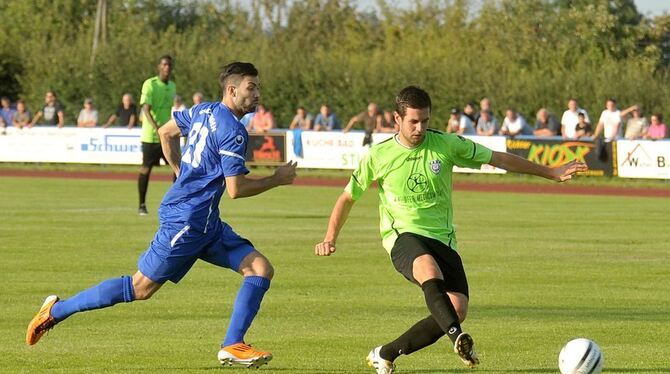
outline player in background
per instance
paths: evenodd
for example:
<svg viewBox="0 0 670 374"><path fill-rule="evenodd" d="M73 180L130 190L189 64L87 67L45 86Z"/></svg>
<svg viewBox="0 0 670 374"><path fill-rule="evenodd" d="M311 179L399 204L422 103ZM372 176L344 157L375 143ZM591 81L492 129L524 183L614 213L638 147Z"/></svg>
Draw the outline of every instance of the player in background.
<svg viewBox="0 0 670 374"><path fill-rule="evenodd" d="M395 370L394 360L401 355L407 355L432 344L446 334L451 342L453 349L468 367L473 368L479 363L472 337L460 328L468 309L469 294L467 280L459 254L452 218L452 206L451 199L453 166L479 168L486 163L509 171L536 175L557 181L572 179L573 174L587 170L587 166L579 162L572 162L563 166L552 168L530 162L517 156L502 152L495 152L462 137L428 129L432 106L429 94L414 85L400 91L396 98L395 120L400 130L393 138L372 147L353 173L348 185L335 203L324 239L315 246L315 255L328 256L336 252L336 241L353 205L373 181L377 181L380 204L380 226L383 245L389 254L395 268L410 281L421 287L430 314L395 340L372 350L367 357L367 363L379 373L389 374Z"/></svg>
<svg viewBox="0 0 670 374"><path fill-rule="evenodd" d="M225 67L219 78L223 94L222 102L204 103L182 112L175 113L175 118L159 129L161 144L171 166L178 177L164 198L159 209L160 226L149 247L139 258L137 272L132 276L109 279L66 300L61 300L55 295L49 296L28 326L26 340L29 345L37 343L44 333L77 312L109 307L118 303L149 299L168 280L177 284L198 259L238 272L244 277L234 305L227 333L217 357L221 363L258 367L272 359L272 353L253 348L244 342L244 336L256 315L273 276L273 267L267 259L253 247L252 243L236 234L231 227L219 218L219 203L225 189L232 199L253 196L277 186L291 184L296 176L296 164L290 163L278 168L272 176L256 179L249 179L244 157L248 142L248 134L239 120L243 115L254 110L260 97L258 72L251 63L234 62ZM187 135L189 140L181 156L179 138Z"/></svg>
<svg viewBox="0 0 670 374"><path fill-rule="evenodd" d="M153 166L159 165L160 159L165 159L157 131L171 119L171 110L176 92L176 84L170 79L173 67L172 57L167 54L159 58L158 75L144 81L141 92L140 105L142 128L141 141L143 157L138 177L139 206L138 215L147 215L146 198L150 176Z"/></svg>

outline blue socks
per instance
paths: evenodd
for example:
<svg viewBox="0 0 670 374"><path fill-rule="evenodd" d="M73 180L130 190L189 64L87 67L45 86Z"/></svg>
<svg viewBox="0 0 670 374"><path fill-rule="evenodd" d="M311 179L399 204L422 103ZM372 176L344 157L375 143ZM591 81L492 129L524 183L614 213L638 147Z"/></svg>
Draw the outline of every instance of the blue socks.
<svg viewBox="0 0 670 374"><path fill-rule="evenodd" d="M111 306L121 302L130 302L136 299L132 282L132 277L128 276L123 276L120 278L115 278L106 280L99 284L81 292L74 296L66 300L57 301L52 308L51 313L56 322L61 322L73 314L79 312L103 308Z"/></svg>
<svg viewBox="0 0 670 374"><path fill-rule="evenodd" d="M270 280L266 278L258 276L249 276L245 278L234 303L232 315L226 336L223 342L222 346L226 346L244 341L244 336L250 326L258 311L265 293L269 288L270 284Z"/></svg>
<svg viewBox="0 0 670 374"><path fill-rule="evenodd" d="M103 308L111 306L121 302L131 302L135 300L135 296L131 276L123 276L119 278L108 279L97 285L85 290L66 300L58 301L52 308L51 313L56 322L61 322L73 314L79 312ZM270 285L270 279L258 276L245 277L234 304L231 318L227 333L223 342L223 346L244 342L244 336L258 312L263 298Z"/></svg>

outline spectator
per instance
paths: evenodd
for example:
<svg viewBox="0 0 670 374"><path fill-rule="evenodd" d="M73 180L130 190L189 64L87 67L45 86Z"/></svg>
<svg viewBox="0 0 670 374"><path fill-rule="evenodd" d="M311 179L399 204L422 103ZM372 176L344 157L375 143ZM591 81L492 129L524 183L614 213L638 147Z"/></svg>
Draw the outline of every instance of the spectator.
<svg viewBox="0 0 670 374"><path fill-rule="evenodd" d="M88 128L97 126L99 115L98 111L94 108L93 104L93 100L90 98L86 98L84 101L83 108L80 112L77 121L77 127L83 127Z"/></svg>
<svg viewBox="0 0 670 374"><path fill-rule="evenodd" d="M275 128L275 122L272 113L262 104L258 104L255 114L251 119L248 129L249 132L266 132L270 130Z"/></svg>
<svg viewBox="0 0 670 374"><path fill-rule="evenodd" d="M648 120L644 116L638 106L633 106L622 112L622 116L623 115L627 114L628 110L631 109L632 116L626 121L625 136L624 134L625 139L629 140L640 139L645 136L649 126Z"/></svg>
<svg viewBox="0 0 670 374"><path fill-rule="evenodd" d="M534 136L539 137L548 137L557 136L560 129L560 125L556 119L549 113L547 109L541 108L537 113L535 127L533 132Z"/></svg>
<svg viewBox="0 0 670 374"><path fill-rule="evenodd" d="M464 106L462 114L466 116L472 123L472 124L474 128L475 120L475 109L473 104L472 103L468 103Z"/></svg>
<svg viewBox="0 0 670 374"><path fill-rule="evenodd" d="M313 127L314 131L330 131L337 130L341 129L339 121L333 112L328 104L323 104L320 108L320 112L315 118Z"/></svg>
<svg viewBox="0 0 670 374"><path fill-rule="evenodd" d="M589 118L588 114L583 108L579 108L577 100L571 97L568 102L568 108L563 114L561 120L561 133L563 138L572 139L576 138L575 131L576 126L578 122L578 113L584 113L585 121L590 124L591 122Z"/></svg>
<svg viewBox="0 0 670 374"><path fill-rule="evenodd" d="M134 102L132 95L127 93L122 96L122 101L117 108L115 113L110 116L107 122L104 126L105 129L113 125L117 119L119 120L118 125L126 127L129 129L135 126L137 118L137 108Z"/></svg>
<svg viewBox="0 0 670 374"><path fill-rule="evenodd" d="M575 128L575 138L578 139L586 137L591 137L592 133L591 124L586 121L586 113L580 112L578 115L578 122Z"/></svg>
<svg viewBox="0 0 670 374"><path fill-rule="evenodd" d="M21 129L30 125L31 117L30 112L25 108L25 103L21 98L16 103L16 111L13 117L13 126L17 128Z"/></svg>
<svg viewBox="0 0 670 374"><path fill-rule="evenodd" d="M9 126L13 124L13 117L15 113L15 109L11 108L11 103L8 97L4 96L0 99L1 108L0 111L0 115L2 118L5 126Z"/></svg>
<svg viewBox="0 0 670 374"><path fill-rule="evenodd" d="M42 110L38 111L34 117L29 127L31 127L38 123L46 125L57 125L58 129L64 127L64 108L61 103L57 101L57 97L55 91L48 91L45 96L45 104ZM43 121L39 121L43 118Z"/></svg>
<svg viewBox="0 0 670 374"><path fill-rule="evenodd" d="M498 124L496 119L489 111L485 110L481 110L479 114L476 127L476 131L477 135L482 136L491 136L495 135L498 131Z"/></svg>
<svg viewBox="0 0 670 374"><path fill-rule="evenodd" d="M593 138L596 139L603 133L606 142L610 142L618 137L622 122L621 111L617 109L616 99L611 98L606 101L606 109L601 114L600 118L593 134Z"/></svg>
<svg viewBox="0 0 670 374"><path fill-rule="evenodd" d="M171 117L174 118L173 112L179 112L187 109L183 102L182 98L178 95L175 95L173 99L173 104L171 108Z"/></svg>
<svg viewBox="0 0 670 374"><path fill-rule="evenodd" d="M363 146L370 145L372 144L372 134L376 128L380 127L383 120L383 116L380 112L376 103L372 102L368 104L367 110L356 115L351 118L343 130L343 133L347 133L353 126L359 123L362 123L364 132Z"/></svg>
<svg viewBox="0 0 670 374"><path fill-rule="evenodd" d="M202 103L204 100L204 95L200 92L195 92L192 97L193 106L195 106Z"/></svg>
<svg viewBox="0 0 670 374"><path fill-rule="evenodd" d="M457 108L452 108L450 112L450 117L447 123L445 131L448 133L457 133L459 129L460 125L460 116L459 112Z"/></svg>
<svg viewBox="0 0 670 374"><path fill-rule="evenodd" d="M514 110L512 109L507 109L505 118L504 118L502 126L499 132L500 135L510 136L525 135L532 135L532 131L525 119Z"/></svg>
<svg viewBox="0 0 670 374"><path fill-rule="evenodd" d="M481 112L484 111L488 112L489 121L494 121L497 125L497 120L494 115L492 108L491 101L489 98L485 97L481 99L480 104L480 112L475 117L473 122L476 124L478 123L481 116Z"/></svg>
<svg viewBox="0 0 670 374"><path fill-rule="evenodd" d="M475 125L473 113L474 113L474 108L472 104L468 103L464 107L463 111L460 116L459 121L459 128L458 135L476 135Z"/></svg>
<svg viewBox="0 0 670 374"><path fill-rule="evenodd" d="M396 132L396 128L394 115L392 110L384 110L382 116L382 120L378 123L378 127L376 128L375 132L382 133L391 133Z"/></svg>
<svg viewBox="0 0 670 374"><path fill-rule="evenodd" d="M288 129L294 129L309 130L311 129L313 116L309 113L307 113L304 107L301 106L297 108L296 113Z"/></svg>
<svg viewBox="0 0 670 374"><path fill-rule="evenodd" d="M447 132L450 133L455 133L461 135L475 135L476 132L473 121L470 118L466 112L469 105L468 103L464 109L463 113L459 113L458 109L454 108L451 110L449 124Z"/></svg>
<svg viewBox="0 0 670 374"><path fill-rule="evenodd" d="M645 136L645 139L651 139L653 140L666 138L668 135L668 133L666 124L662 123L662 114L653 114L651 117L651 123Z"/></svg>
<svg viewBox="0 0 670 374"><path fill-rule="evenodd" d="M143 216L149 214L145 203L151 171L153 167L159 165L161 158L167 161L162 149L158 134L158 129L169 121L172 115L171 108L176 92L176 84L170 79L173 66L172 57L168 55L160 56L157 68L158 74L144 81L142 88L140 102L141 111L142 129L141 141L142 145L142 165L138 174L138 187L139 203L138 214Z"/></svg>

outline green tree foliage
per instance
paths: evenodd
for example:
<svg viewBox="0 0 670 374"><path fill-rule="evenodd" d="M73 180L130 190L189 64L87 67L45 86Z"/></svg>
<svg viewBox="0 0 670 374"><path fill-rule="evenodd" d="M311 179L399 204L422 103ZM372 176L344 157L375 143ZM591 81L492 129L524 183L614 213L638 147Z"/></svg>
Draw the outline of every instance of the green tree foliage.
<svg viewBox="0 0 670 374"><path fill-rule="evenodd" d="M399 8L384 0L377 0L377 12L359 10L353 0L253 0L249 2L226 0L129 0L108 2L107 41L99 46L94 66L89 65L96 8L94 0L4 0L0 5L0 93L26 99L32 110L41 106L45 90L54 89L66 107L67 123L73 123L85 97L93 97L104 119L116 106L122 94L128 91L138 97L142 82L154 74L159 55L170 54L175 58L174 76L179 92L189 104L191 92L202 91L209 100L219 100L218 74L222 65L233 60L253 61L262 73L263 100L285 127L299 104L316 113L321 103L328 102L343 121L365 108L367 101L376 101L384 108L392 108L395 92L409 84L423 85L433 96L435 105L433 127L442 127L450 108L486 97L492 98L498 117L509 106L532 118L539 107L547 107L558 116L564 109L568 97L576 97L596 118L607 97L615 96L623 106L639 104L648 112L670 111L670 86L668 82L670 19L664 15L651 20L639 14L632 0L500 0L496 1L428 0L413 2L410 9Z"/></svg>

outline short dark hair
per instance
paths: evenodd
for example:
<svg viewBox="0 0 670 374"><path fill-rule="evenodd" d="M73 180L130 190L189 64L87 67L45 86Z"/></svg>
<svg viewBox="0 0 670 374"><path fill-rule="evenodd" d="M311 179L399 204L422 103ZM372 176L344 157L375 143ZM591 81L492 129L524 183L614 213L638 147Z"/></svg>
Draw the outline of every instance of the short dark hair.
<svg viewBox="0 0 670 374"><path fill-rule="evenodd" d="M170 55L166 54L166 55L161 56L158 61L158 65L159 64L164 60L168 60L172 65L173 59Z"/></svg>
<svg viewBox="0 0 670 374"><path fill-rule="evenodd" d="M402 89L395 98L396 111L401 117L405 116L407 108L420 109L429 108L427 109L432 110L432 103L429 94L424 90L416 86L409 86Z"/></svg>
<svg viewBox="0 0 670 374"><path fill-rule="evenodd" d="M580 112L582 111L578 112L577 116L580 117L584 117L584 118L586 117L584 113L585 112Z"/></svg>
<svg viewBox="0 0 670 374"><path fill-rule="evenodd" d="M221 88L225 91L226 86L230 84L232 79L235 79L237 75L241 78L247 76L251 76L255 77L258 76L258 71L253 64L245 62L233 62L223 67L222 71L219 77L219 81ZM234 83L239 85L239 81Z"/></svg>

